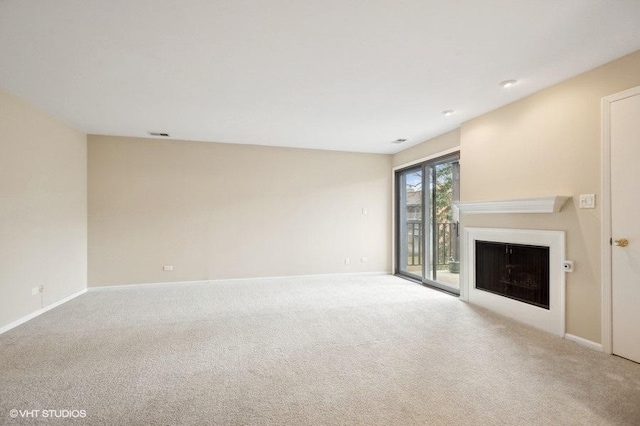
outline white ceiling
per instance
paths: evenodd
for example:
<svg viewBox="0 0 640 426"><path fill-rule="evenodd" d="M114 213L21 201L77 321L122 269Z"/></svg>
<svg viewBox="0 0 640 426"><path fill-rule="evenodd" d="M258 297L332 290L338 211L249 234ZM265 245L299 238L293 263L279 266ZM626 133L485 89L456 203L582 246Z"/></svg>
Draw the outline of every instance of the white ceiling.
<svg viewBox="0 0 640 426"><path fill-rule="evenodd" d="M167 132L175 139L181 139L383 153L395 152L452 129L464 121L640 48L640 0L341 0L0 0L0 85L86 133L148 137L147 131ZM517 78L518 84L507 90L498 86L499 81ZM401 146L389 143L398 138L410 139ZM441 111L453 109L456 113L446 118Z"/></svg>

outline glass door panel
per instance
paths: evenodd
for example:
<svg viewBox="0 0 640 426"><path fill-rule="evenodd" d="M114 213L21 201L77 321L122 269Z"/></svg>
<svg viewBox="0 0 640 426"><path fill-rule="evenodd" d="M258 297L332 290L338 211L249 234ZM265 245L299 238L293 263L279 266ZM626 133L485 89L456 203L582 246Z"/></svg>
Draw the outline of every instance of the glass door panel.
<svg viewBox="0 0 640 426"><path fill-rule="evenodd" d="M424 242L423 231L423 191L422 187L423 181L423 172L421 167L407 170L398 174L398 185L397 189L398 195L398 272L417 278L422 279L423 275Z"/></svg>
<svg viewBox="0 0 640 426"><path fill-rule="evenodd" d="M458 293L460 285L459 280L459 236L457 219L454 215L454 202L459 201L459 161L455 160L433 165L431 171L432 204L429 227L432 231L431 248L432 246L431 269L428 278Z"/></svg>
<svg viewBox="0 0 640 426"><path fill-rule="evenodd" d="M459 243L459 225L454 203L459 201L459 158L457 154L427 162L396 173L397 185L396 209L397 215L396 229L397 255L397 273L419 279L426 284L459 294L459 274L460 270Z"/></svg>

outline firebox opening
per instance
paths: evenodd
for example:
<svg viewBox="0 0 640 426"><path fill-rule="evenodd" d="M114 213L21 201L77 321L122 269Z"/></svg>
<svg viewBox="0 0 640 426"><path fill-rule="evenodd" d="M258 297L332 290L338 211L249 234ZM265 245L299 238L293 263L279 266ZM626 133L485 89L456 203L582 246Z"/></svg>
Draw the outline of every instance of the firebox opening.
<svg viewBox="0 0 640 426"><path fill-rule="evenodd" d="M475 261L475 268L476 288L549 310L549 247L482 241L476 240Z"/></svg>

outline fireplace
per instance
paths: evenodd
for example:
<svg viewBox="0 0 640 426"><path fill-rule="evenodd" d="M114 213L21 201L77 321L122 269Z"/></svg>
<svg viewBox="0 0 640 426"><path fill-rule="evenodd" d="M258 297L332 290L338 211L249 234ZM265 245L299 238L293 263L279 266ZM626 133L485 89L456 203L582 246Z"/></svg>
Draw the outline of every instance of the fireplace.
<svg viewBox="0 0 640 426"><path fill-rule="evenodd" d="M476 240L475 245L475 268L476 288L549 310L549 247Z"/></svg>
<svg viewBox="0 0 640 426"><path fill-rule="evenodd" d="M564 231L493 228L480 228L466 227L464 231L463 281L461 287L461 299L482 307L560 336L565 336L565 272L562 266L565 259Z"/></svg>

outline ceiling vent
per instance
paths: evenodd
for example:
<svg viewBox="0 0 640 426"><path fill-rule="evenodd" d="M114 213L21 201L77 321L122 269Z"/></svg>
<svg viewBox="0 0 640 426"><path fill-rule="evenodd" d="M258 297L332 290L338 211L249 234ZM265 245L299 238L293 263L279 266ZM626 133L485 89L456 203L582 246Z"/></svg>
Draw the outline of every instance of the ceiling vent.
<svg viewBox="0 0 640 426"><path fill-rule="evenodd" d="M395 144L399 144L403 143L407 141L407 139L401 139L403 138L395 140L391 143Z"/></svg>
<svg viewBox="0 0 640 426"><path fill-rule="evenodd" d="M165 137L169 137L169 135L168 133L156 132L148 132L150 136Z"/></svg>

